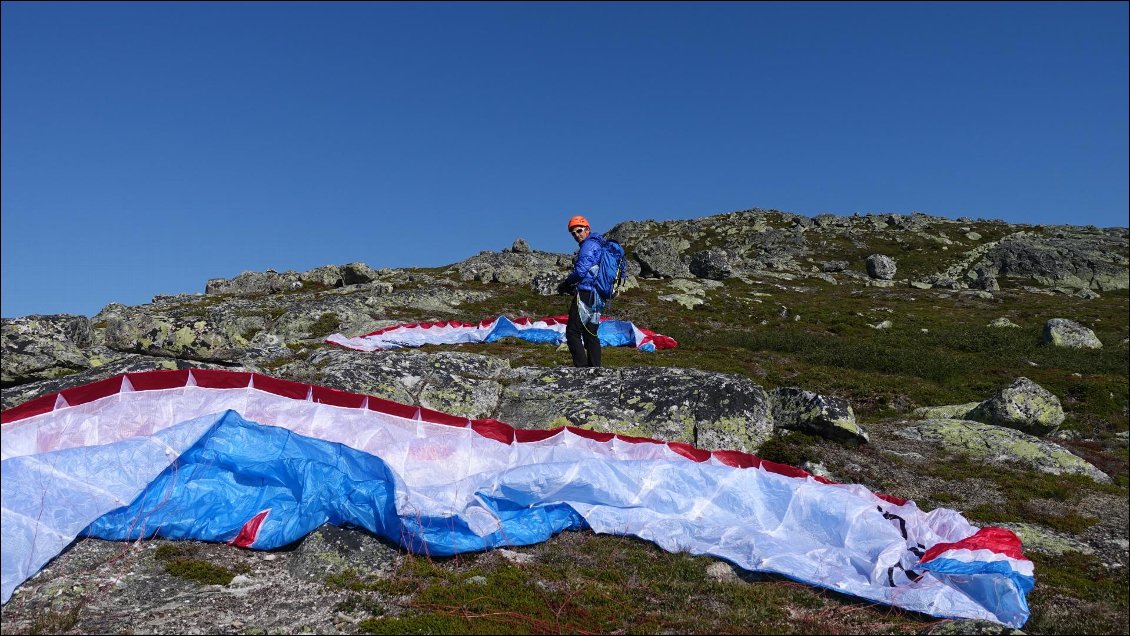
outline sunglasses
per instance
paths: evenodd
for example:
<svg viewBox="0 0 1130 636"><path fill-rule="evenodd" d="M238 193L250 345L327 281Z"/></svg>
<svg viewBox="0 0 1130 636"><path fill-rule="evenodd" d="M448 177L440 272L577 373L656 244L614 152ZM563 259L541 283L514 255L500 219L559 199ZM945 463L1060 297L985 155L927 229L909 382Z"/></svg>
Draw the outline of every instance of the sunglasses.
<svg viewBox="0 0 1130 636"><path fill-rule="evenodd" d="M570 230L570 233L574 235L579 235L588 230L587 229L587 228L582 227L578 227Z"/></svg>

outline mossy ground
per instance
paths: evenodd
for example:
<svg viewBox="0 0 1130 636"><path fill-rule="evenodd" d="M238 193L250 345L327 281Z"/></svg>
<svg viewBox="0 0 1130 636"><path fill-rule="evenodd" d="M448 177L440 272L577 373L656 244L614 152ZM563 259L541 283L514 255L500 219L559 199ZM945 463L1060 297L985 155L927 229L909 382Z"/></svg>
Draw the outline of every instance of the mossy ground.
<svg viewBox="0 0 1130 636"><path fill-rule="evenodd" d="M228 585L239 572L228 567L216 564L207 559L198 557L196 548L199 544L195 542L166 543L157 548L154 555L157 560L163 563L165 571L172 575L204 585Z"/></svg>
<svg viewBox="0 0 1130 636"><path fill-rule="evenodd" d="M1062 428L1076 430L1088 437L1105 437L1127 430L1127 377L1128 296L1125 290L1104 293L1101 298L1088 300L1061 294L1047 295L1006 288L989 299L950 291L865 287L808 279L751 283L733 280L707 293L707 303L692 310L658 299L666 290L666 281L646 281L614 300L608 315L675 338L679 347L650 354L627 348L604 348L605 366L679 366L746 375L766 387L793 386L846 397L862 420L902 414L917 407L981 401L1019 376L1027 377L1058 396L1068 417ZM519 315L536 317L565 314L567 297L544 297L526 289L470 283L495 292L491 299L463 306L468 316ZM1064 316L1090 326L1106 345L1098 350L1065 349L1039 344L1045 321ZM507 357L516 365L556 366L568 363L568 354L517 340L459 348ZM1006 316L1021 328L989 327L990 321ZM885 319L894 323L888 330L871 327Z"/></svg>
<svg viewBox="0 0 1130 636"><path fill-rule="evenodd" d="M932 464L907 467L941 484L920 505L962 508L974 523L1026 522L1068 533L1084 533L1098 521L1081 504L1099 495L1127 501L1128 467L1126 444L1117 437L1128 430L1128 293L1122 289L1088 301L1071 295L1034 293L1007 279L991 299L952 290L866 287L855 283L832 284L818 279L731 281L706 293L706 303L691 310L657 298L670 291L665 281L645 281L615 300L608 314L677 339L678 348L649 354L629 348L605 348L605 366L679 366L746 375L764 387L793 386L848 398L862 425L907 418L914 408L981 401L1023 375L1059 396L1067 417L1060 429L1076 432L1081 439L1062 444L1111 476L1113 484L974 462L960 455L932 458ZM1109 567L1111 561L1074 553L1068 560L1036 556L1038 582L1031 598L1033 633L1126 633L1129 594L1125 567ZM716 588L713 603L729 607L705 625L648 623L637 606L627 628L605 621L594 612L611 600L587 595L584 606L573 607L562 598L541 594L543 611L528 631L581 631L582 620L596 620L597 631L806 633L804 623L796 619L797 598L740 598ZM367 624L374 632L439 628L470 633L480 630L502 633L516 628L506 623L529 609L510 607L507 595L478 594L483 606L446 601L410 608L407 618L381 618ZM489 300L463 306L469 316L545 316L565 313L567 297L542 297L526 289L471 283L494 293ZM514 366L567 366L568 353L519 341L459 347L509 359ZM1050 318L1069 318L1092 328L1105 346L1098 350L1063 349L1040 344L1043 325ZM835 462L825 441L798 434L777 439L762 451L766 458L795 465L808 461ZM795 610L785 622L767 615L730 623L741 605L766 602L784 603ZM844 612L874 623L867 633L898 633L888 609L854 607ZM906 496L906 483L875 473L868 485L877 491ZM832 610L814 633L859 633L861 626L836 623L840 615ZM979 503L958 493L966 483L983 484L998 503ZM695 597L691 591L670 589L662 597L684 612L702 612L679 601ZM677 571L685 556L653 554L663 571ZM995 328L989 322L1006 316L1021 328ZM773 596L761 583L739 594ZM924 627L921 619L900 618L911 631ZM893 323L887 330L872 327L885 319ZM921 274L932 271L924 254ZM889 455L880 460L890 465L900 460ZM1087 607L1082 614L1064 608ZM826 594L808 590L828 603Z"/></svg>
<svg viewBox="0 0 1130 636"><path fill-rule="evenodd" d="M361 621L361 632L378 634L427 633L467 634L650 633L706 634L711 633L782 633L805 634L869 633L911 634L933 623L938 619L864 602L771 576L755 580L719 580L706 573L712 558L666 553L650 542L571 531L539 545L515 550L531 559L519 565L491 552L440 560L410 558L400 574L390 580L366 581L356 577L339 577L331 582L354 592L341 609L379 608L379 614Z"/></svg>

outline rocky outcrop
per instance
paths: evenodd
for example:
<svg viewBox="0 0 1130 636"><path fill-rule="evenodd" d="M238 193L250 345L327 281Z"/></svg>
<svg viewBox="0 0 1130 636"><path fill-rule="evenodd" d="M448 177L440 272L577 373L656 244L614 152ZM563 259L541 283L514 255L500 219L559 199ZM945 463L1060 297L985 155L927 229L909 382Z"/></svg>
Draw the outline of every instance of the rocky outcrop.
<svg viewBox="0 0 1130 636"><path fill-rule="evenodd" d="M912 440L938 445L947 451L961 453L981 461L1018 463L1044 473L1084 475L1100 483L1109 483L1111 478L1088 462L1058 445L1010 428L968 420L956 419L932 419L910 424L897 434Z"/></svg>
<svg viewBox="0 0 1130 636"><path fill-rule="evenodd" d="M87 351L93 343L93 331L90 320L86 316L63 315L35 316L0 320L0 346L4 352L0 383L4 386L57 377L91 367L92 363Z"/></svg>
<svg viewBox="0 0 1130 636"><path fill-rule="evenodd" d="M241 296L271 294L297 291L308 287L313 289L332 288L371 283L379 279L380 273L361 261L344 265L329 265L316 268L300 273L292 271L280 272L270 269L263 272L246 271L231 279L217 278L208 280L205 286L205 295L230 295Z"/></svg>
<svg viewBox="0 0 1130 636"><path fill-rule="evenodd" d="M986 254L978 266L998 277L1030 279L1044 285L1094 289L1100 291L1129 288L1130 284L1126 251L1126 231L1117 229L1083 233L1078 228L1057 232L1054 236L1046 237L1027 232L1018 233L1002 240Z"/></svg>
<svg viewBox="0 0 1130 636"><path fill-rule="evenodd" d="M474 280L489 283L525 286L531 285L536 278L547 275L554 277L559 281L568 270L572 262L571 255L530 250L528 246L518 245L518 249L512 248L500 252L484 251L452 266L462 281Z"/></svg>

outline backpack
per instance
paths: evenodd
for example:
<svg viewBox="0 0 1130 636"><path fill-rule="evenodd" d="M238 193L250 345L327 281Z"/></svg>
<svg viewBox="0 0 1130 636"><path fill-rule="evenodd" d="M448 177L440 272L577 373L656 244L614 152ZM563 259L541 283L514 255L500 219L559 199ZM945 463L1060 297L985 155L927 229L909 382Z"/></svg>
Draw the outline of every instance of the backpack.
<svg viewBox="0 0 1130 636"><path fill-rule="evenodd" d="M614 239L603 239L601 253L597 262L591 269L593 287L602 300L607 301L613 298L618 294L620 286L626 278L626 269L624 265L625 253L624 248Z"/></svg>

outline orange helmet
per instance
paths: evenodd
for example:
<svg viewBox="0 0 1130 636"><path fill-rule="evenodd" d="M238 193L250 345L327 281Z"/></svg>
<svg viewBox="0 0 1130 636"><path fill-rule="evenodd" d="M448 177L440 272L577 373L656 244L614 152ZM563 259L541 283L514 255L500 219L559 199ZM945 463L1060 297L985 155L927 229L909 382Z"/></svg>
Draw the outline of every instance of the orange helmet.
<svg viewBox="0 0 1130 636"><path fill-rule="evenodd" d="M588 221L585 217L580 215L576 215L571 218L568 223L567 229L572 230L572 228L580 226L591 229L591 227Z"/></svg>

